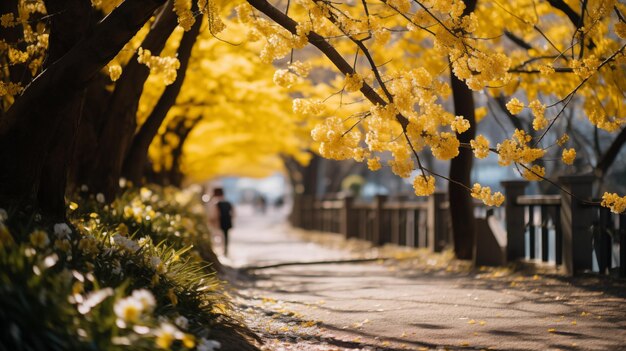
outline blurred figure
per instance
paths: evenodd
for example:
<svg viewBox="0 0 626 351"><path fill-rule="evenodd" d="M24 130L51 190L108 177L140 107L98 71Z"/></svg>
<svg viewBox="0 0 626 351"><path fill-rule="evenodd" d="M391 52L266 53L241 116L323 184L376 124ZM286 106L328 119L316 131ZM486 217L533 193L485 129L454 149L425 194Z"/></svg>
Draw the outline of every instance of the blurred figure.
<svg viewBox="0 0 626 351"><path fill-rule="evenodd" d="M259 194L258 193L255 203L256 206L258 211L263 214L267 213L266 212L267 206L267 201L263 195Z"/></svg>
<svg viewBox="0 0 626 351"><path fill-rule="evenodd" d="M232 227L234 215L234 209L231 203L226 200L224 196L224 192L222 188L215 188L213 191L213 195L211 200L209 203L209 219L213 227L221 230L224 240L224 256L227 256L228 252L228 232Z"/></svg>

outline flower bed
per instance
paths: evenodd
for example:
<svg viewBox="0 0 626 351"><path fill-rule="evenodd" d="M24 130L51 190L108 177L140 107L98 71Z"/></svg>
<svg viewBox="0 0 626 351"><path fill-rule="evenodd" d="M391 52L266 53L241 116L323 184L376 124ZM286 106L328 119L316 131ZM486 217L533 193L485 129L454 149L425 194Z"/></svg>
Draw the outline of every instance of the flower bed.
<svg viewBox="0 0 626 351"><path fill-rule="evenodd" d="M111 205L103 205L95 199L69 202L69 223L52 223L36 214L10 213L0 209L0 324L6 327L0 329L0 349L51 350L234 350L256 350L248 341L254 336L233 316L229 302L212 267L206 260L216 261L210 247L210 238L198 193L170 188L151 188L129 189Z"/></svg>

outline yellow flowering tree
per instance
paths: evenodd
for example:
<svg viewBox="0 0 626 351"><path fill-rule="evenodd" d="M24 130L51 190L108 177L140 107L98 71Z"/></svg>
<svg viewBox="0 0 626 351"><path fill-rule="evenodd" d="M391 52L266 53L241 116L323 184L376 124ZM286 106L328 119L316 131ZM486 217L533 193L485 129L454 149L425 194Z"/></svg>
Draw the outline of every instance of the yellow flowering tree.
<svg viewBox="0 0 626 351"><path fill-rule="evenodd" d="M183 31L190 31L198 13L206 14L208 31L214 35L223 29L219 7L232 19L232 7L238 4L237 19L248 27L247 37L259 45L258 59L267 64L284 57L272 78L274 82L293 93L293 111L300 115L298 124L304 127L319 119L311 134L323 157L364 161L373 169L387 166L400 177L413 179L416 195L432 195L438 178L448 178L454 219L460 223L471 216L471 196L489 205L500 205L504 197L480 185L470 184L471 152L480 157L495 152L501 165L515 167L527 180L545 179L545 156L550 149L561 149L563 163L571 163L575 157L571 144L553 132L565 119L565 111L573 109L592 126L614 133L622 129L626 120L623 114L626 34L625 5L615 0L590 0L579 3L562 0L525 0L512 2L464 0L390 0L351 2L320 0L275 1L253 0L234 2L175 0L92 1L95 6L110 14L88 31L73 31L77 35L43 73L38 73L36 61L47 49L45 25L32 27L29 15L41 10L39 2L9 1L26 9L1 18L3 28L21 24L26 49L3 43L4 61L15 68L28 66L36 77L28 86L3 78L3 106L10 106L0 122L0 180L2 202L41 198L43 203L62 202L69 145L76 139L74 128L81 114L73 111L89 83L104 69L116 83L102 119L96 120L98 145L91 158L96 162L87 177L93 182L93 191L115 192L117 178L142 118L140 95L151 95L154 107L165 88L153 89L148 78L152 72L164 83L174 83L181 62L171 57L181 41L170 24L160 35L155 31L165 17L174 18ZM272 128L287 115L281 99L272 109L257 105L228 112L220 123L198 122L185 140L206 139L210 129L231 137L226 143L216 140L214 145L231 155L242 148L225 145L243 145L253 138L255 150L302 130ZM225 105L191 86L181 87L174 100L181 104L163 118L160 144L183 150L190 156L182 168L191 174L205 175L221 171L203 169L202 162L221 154L201 151L196 140L187 147L164 126L183 117L208 119L210 112L200 112L185 106L209 98L210 105L221 110ZM512 118L527 110L533 117L527 128L518 128L505 140L491 141L475 134L474 95L500 101ZM265 122L272 127L257 140L254 133L236 133L248 114L258 109L268 119L246 125L260 128ZM451 160L450 175L437 174L422 162L425 151L442 160ZM287 142L264 151L300 154L302 143ZM227 97L237 102L251 103L236 92L253 92L229 81ZM263 83L254 99L278 94ZM306 45L316 47L326 58L309 55ZM193 79L201 79L212 67L200 67ZM230 78L254 81L241 72L233 72ZM463 258L471 252L467 245L456 245ZM265 161L260 157L240 157L238 162ZM52 30L49 43L66 38ZM326 88L302 87L307 75L313 84ZM153 150L154 160L164 159L156 144ZM618 211L617 201L612 197L604 203ZM52 16L52 27L64 17ZM158 8L156 20L144 27ZM209 75L217 81L229 75ZM171 56L159 54L163 46ZM44 168L52 175L43 179ZM454 232L460 234L461 226L455 225ZM277 119L268 118L279 111Z"/></svg>
<svg viewBox="0 0 626 351"><path fill-rule="evenodd" d="M336 2L323 0L277 1L249 0L238 8L239 19L252 27L250 37L265 42L261 57L268 60L294 56L294 51L310 43L328 58L326 64L342 74L345 80L340 95L359 94L365 98L360 111L348 117L339 117L335 111L345 106L341 103L312 132L313 139L320 143L320 153L325 157L366 161L374 170L380 167L380 159L391 157L387 164L399 177L413 177L416 195L430 195L435 189L435 177L448 178L452 204L463 203L463 214L471 214L470 195L489 205L500 205L504 200L501 194L480 185L469 185L471 162L465 159L467 148L481 158L494 151L503 166L513 165L525 179L540 180L546 177L543 157L549 149L569 146L549 132L565 120L564 111L570 108L577 110L595 127L614 132L622 128L626 120L619 110L624 103L625 28L624 5L615 1L585 1L579 4L563 0L502 2L498 1L388 0L365 2ZM474 102L472 91L503 101L508 113L514 116L527 109L532 116L529 131L519 127L510 138L492 144L483 136L474 136ZM427 149L437 159L452 160L450 176L440 175L425 167L419 154ZM316 109L317 100L298 101L299 110ZM569 147L562 155L564 164L571 164L576 155ZM290 85L291 80L282 73L280 82ZM464 188L465 196L452 196L459 188ZM448 112L450 92L455 113ZM465 244L464 251L460 256L466 257L469 250Z"/></svg>

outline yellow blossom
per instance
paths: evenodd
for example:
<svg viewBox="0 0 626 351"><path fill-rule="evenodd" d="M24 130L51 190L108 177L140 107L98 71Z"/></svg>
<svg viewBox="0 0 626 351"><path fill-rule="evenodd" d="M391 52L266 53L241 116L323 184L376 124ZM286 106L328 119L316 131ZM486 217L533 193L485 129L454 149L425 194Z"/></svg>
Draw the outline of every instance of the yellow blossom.
<svg viewBox="0 0 626 351"><path fill-rule="evenodd" d="M576 156L576 150L572 148L568 149L564 149L562 153L562 160L565 164L569 165L573 164L574 161Z"/></svg>
<svg viewBox="0 0 626 351"><path fill-rule="evenodd" d="M112 65L110 65L108 69L110 79L114 82L118 80L120 77L122 73L122 69L120 65L116 64Z"/></svg>
<svg viewBox="0 0 626 351"><path fill-rule="evenodd" d="M347 74L345 77L345 85L344 89L348 92L355 92L361 89L363 82L362 78L356 73L352 74Z"/></svg>
<svg viewBox="0 0 626 351"><path fill-rule="evenodd" d="M516 98L512 98L506 105L507 110L512 114L515 115L519 114L523 109L524 108L524 104Z"/></svg>
<svg viewBox="0 0 626 351"><path fill-rule="evenodd" d="M488 112L487 108L483 106L482 107L476 108L474 114L475 112L475 119L476 123L478 123L480 122L487 116Z"/></svg>
<svg viewBox="0 0 626 351"><path fill-rule="evenodd" d="M425 176L427 175L420 174L414 178L413 187L417 196L429 196L435 192L435 178L431 175Z"/></svg>
<svg viewBox="0 0 626 351"><path fill-rule="evenodd" d="M611 212L619 214L626 210L626 196L620 197L618 194L605 192L602 197L601 206L609 208Z"/></svg>
<svg viewBox="0 0 626 351"><path fill-rule="evenodd" d="M490 150L489 149L489 142L487 138L486 138L482 135L478 135L475 139L470 141L470 144L475 156L476 157L480 159L486 158L488 155Z"/></svg>
<svg viewBox="0 0 626 351"><path fill-rule="evenodd" d="M289 70L285 69L280 69L275 72L273 79L274 83L279 86L287 88L290 88L297 82L298 78L296 75Z"/></svg>
<svg viewBox="0 0 626 351"><path fill-rule="evenodd" d="M564 134L557 140L557 144L560 146L563 146L569 139L569 138L568 134Z"/></svg>
<svg viewBox="0 0 626 351"><path fill-rule="evenodd" d="M541 103L541 102L537 100L533 100L529 105L529 107L534 117L532 126L534 130L540 130L544 128L548 125L548 120L544 116L546 106Z"/></svg>
<svg viewBox="0 0 626 351"><path fill-rule="evenodd" d="M379 157L376 157L368 159L367 163L368 169L372 171L376 171L380 169L381 167L380 159Z"/></svg>
<svg viewBox="0 0 626 351"><path fill-rule="evenodd" d="M470 128L470 122L461 116L456 116L454 121L452 122L451 126L452 130L460 134L466 131Z"/></svg>
<svg viewBox="0 0 626 351"><path fill-rule="evenodd" d="M164 322L160 326L155 332L156 337L155 342L158 347L162 349L169 349L172 344L177 338L177 334L181 333L176 327L169 323Z"/></svg>
<svg viewBox="0 0 626 351"><path fill-rule="evenodd" d="M542 180L545 174L545 168L538 165L532 165L532 167L525 169L522 175L525 179L532 181L537 181Z"/></svg>
<svg viewBox="0 0 626 351"><path fill-rule="evenodd" d="M471 190L471 196L482 201L485 205L490 206L500 206L504 201L504 195L500 192L496 192L492 194L490 187L482 187L479 183L475 183Z"/></svg>

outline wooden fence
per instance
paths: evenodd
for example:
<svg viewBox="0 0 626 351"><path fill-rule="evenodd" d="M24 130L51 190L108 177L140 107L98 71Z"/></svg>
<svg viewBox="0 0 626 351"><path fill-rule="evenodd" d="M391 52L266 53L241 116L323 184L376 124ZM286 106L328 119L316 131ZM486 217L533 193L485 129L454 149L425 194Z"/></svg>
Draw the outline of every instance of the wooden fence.
<svg viewBox="0 0 626 351"><path fill-rule="evenodd" d="M524 260L561 266L569 274L584 271L595 271L602 274L618 269L620 276L626 277L626 245L620 245L626 241L626 215L611 214L608 209L589 204L591 194L593 178L588 176L571 176L559 178L563 191L556 195L525 195L526 181L508 181L502 182L507 200L498 220L489 220L486 225L478 225L477 255L498 256L500 248L504 259L495 261L501 264L517 260ZM436 193L426 199L416 200L395 199L380 195L371 202L358 202L351 197L337 198L329 197L321 199L301 195L295 197L291 221L294 226L310 230L317 230L342 234L346 237L366 240L378 245L389 243L412 247L425 247L437 253L452 243L451 236L449 205L445 193ZM493 212L477 206L476 213L482 216L491 216ZM504 240L488 240L499 233ZM477 262L495 262L478 257Z"/></svg>

